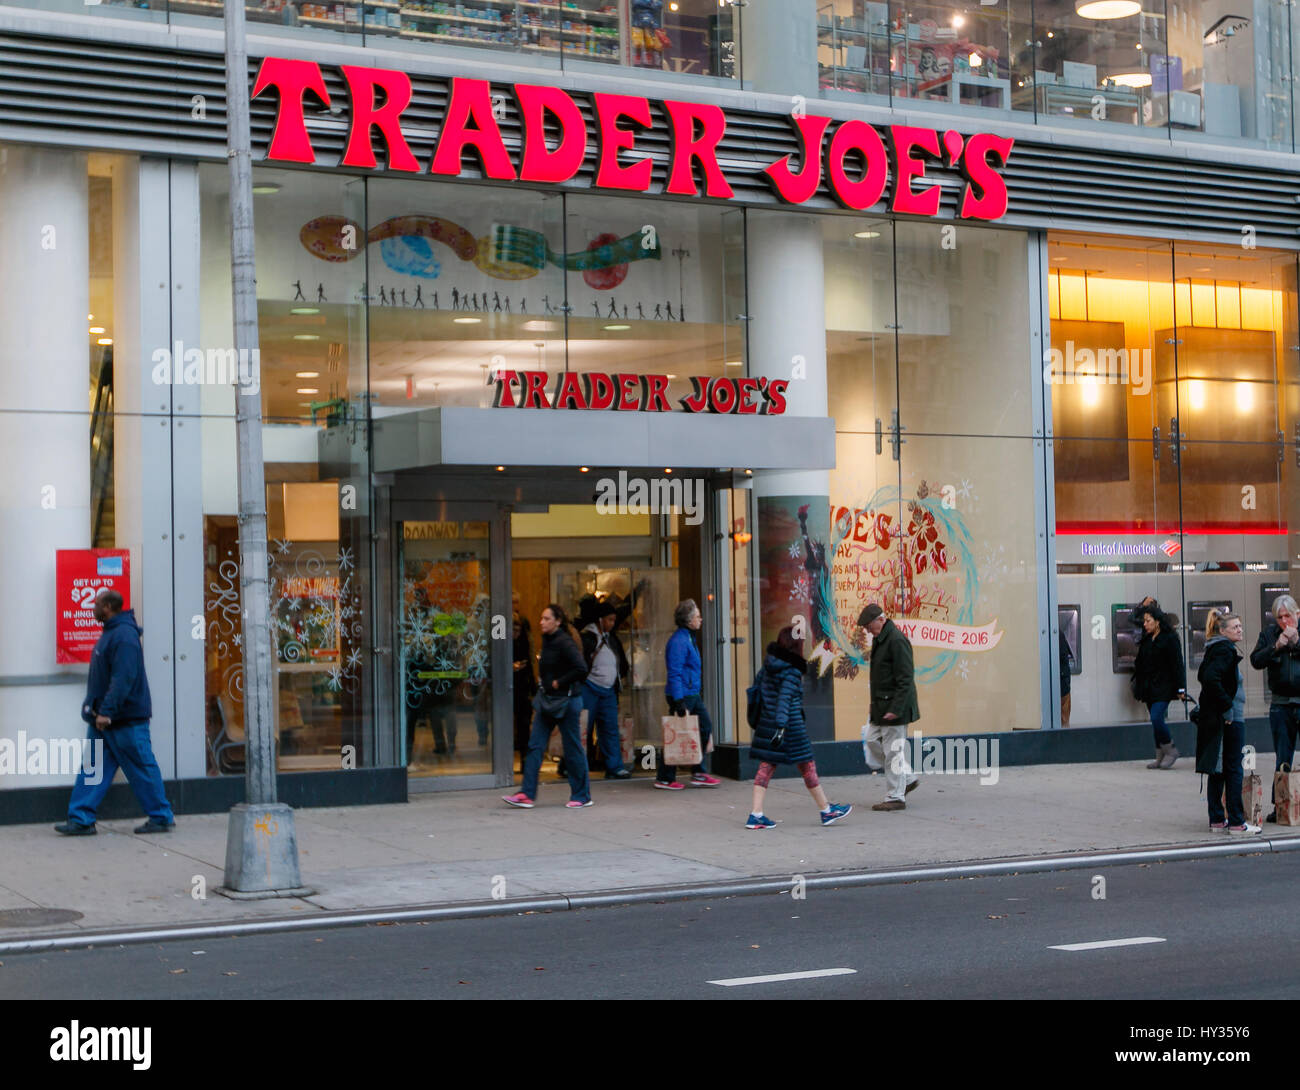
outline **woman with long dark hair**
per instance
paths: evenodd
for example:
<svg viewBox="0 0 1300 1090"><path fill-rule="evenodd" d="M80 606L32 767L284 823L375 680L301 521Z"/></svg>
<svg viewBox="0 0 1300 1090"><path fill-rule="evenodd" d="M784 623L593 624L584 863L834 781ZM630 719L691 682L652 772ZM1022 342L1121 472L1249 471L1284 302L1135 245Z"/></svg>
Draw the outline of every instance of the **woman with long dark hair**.
<svg viewBox="0 0 1300 1090"><path fill-rule="evenodd" d="M570 809L592 806L587 760L580 740L580 719L581 701L577 694L577 685L588 673L577 636L559 604L551 603L543 609L539 624L542 635L542 646L539 665L540 687L534 700L534 713L520 792L503 797L503 801L516 808L533 808L537 796L539 772L551 731L558 727L563 741L565 767L571 790Z"/></svg>
<svg viewBox="0 0 1300 1090"><path fill-rule="evenodd" d="M1172 700L1186 698L1186 676L1183 656L1178 637L1173 631L1170 617L1154 604L1142 607L1141 615L1144 632L1138 647L1134 666L1133 693L1136 698L1147 705L1156 749L1154 761L1145 766L1149 769L1172 769L1179 754L1166 723L1168 707Z"/></svg>

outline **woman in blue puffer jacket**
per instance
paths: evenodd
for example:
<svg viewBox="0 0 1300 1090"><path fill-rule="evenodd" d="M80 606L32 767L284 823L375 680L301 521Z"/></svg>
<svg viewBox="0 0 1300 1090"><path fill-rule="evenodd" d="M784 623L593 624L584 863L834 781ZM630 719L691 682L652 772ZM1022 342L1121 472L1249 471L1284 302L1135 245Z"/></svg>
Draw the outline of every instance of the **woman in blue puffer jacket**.
<svg viewBox="0 0 1300 1090"><path fill-rule="evenodd" d="M806 665L803 655L803 640L794 638L792 627L781 629L776 641L769 645L759 681L762 707L758 725L754 729L750 753L761 762L754 781L752 811L746 823L746 829L767 829L778 823L763 813L764 796L777 764L795 764L821 812L821 824L830 825L851 813L851 805L830 804L818 780L811 743L805 727L803 704L803 681Z"/></svg>

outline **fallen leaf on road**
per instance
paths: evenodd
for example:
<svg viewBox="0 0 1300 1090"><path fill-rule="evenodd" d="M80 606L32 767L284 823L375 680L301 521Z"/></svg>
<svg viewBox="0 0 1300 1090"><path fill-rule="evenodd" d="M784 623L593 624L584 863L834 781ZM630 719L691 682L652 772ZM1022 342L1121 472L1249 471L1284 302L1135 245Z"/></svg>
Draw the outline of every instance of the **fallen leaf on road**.
<svg viewBox="0 0 1300 1090"><path fill-rule="evenodd" d="M1004 914L1002 915L989 915L985 918L992 920L1001 919L1005 919L1008 917Z"/></svg>
<svg viewBox="0 0 1300 1090"><path fill-rule="evenodd" d="M761 947L758 945L751 945L750 948L753 949L758 949Z"/></svg>
<svg viewBox="0 0 1300 1090"><path fill-rule="evenodd" d="M172 975L182 974L187 972L187 970L183 968L177 968L179 969L168 970L169 974Z"/></svg>
<svg viewBox="0 0 1300 1090"><path fill-rule="evenodd" d="M538 967L534 967L534 971L545 971L545 967L541 967L539 965Z"/></svg>
<svg viewBox="0 0 1300 1090"><path fill-rule="evenodd" d="M223 971L222 975L229 976L233 976L238 975L238 971Z"/></svg>

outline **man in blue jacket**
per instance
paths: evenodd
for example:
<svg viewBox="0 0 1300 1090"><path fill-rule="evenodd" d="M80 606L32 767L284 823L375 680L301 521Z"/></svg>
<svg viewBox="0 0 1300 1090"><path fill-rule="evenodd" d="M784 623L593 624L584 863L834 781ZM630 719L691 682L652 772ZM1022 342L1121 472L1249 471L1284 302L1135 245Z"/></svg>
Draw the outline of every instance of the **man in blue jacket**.
<svg viewBox="0 0 1300 1090"><path fill-rule="evenodd" d="M149 820L135 829L136 833L171 832L175 818L165 795L161 772L152 752L149 734L151 699L145 673L139 627L132 609L123 610L123 597L114 590L103 590L95 600L94 615L104 628L91 656L86 696L81 713L88 726L90 740L103 739L103 766L95 783L89 784L84 770L78 773L70 801L67 822L54 827L57 833L70 836L95 835L97 809L120 767Z"/></svg>

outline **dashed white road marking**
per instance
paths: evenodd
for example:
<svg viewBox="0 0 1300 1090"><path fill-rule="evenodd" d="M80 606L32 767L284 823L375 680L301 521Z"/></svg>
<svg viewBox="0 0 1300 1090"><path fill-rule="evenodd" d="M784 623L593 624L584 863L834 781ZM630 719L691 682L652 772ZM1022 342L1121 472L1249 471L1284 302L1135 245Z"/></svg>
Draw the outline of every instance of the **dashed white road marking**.
<svg viewBox="0 0 1300 1090"><path fill-rule="evenodd" d="M817 978L853 974L858 971L844 967L817 970L723 979L706 981L707 983L727 987L776 982Z"/></svg>
<svg viewBox="0 0 1300 1090"><path fill-rule="evenodd" d="M1149 937L1138 937L1049 946L1049 949L1069 951L1080 951L1158 943L1164 943L1166 939L1159 937Z"/></svg>

